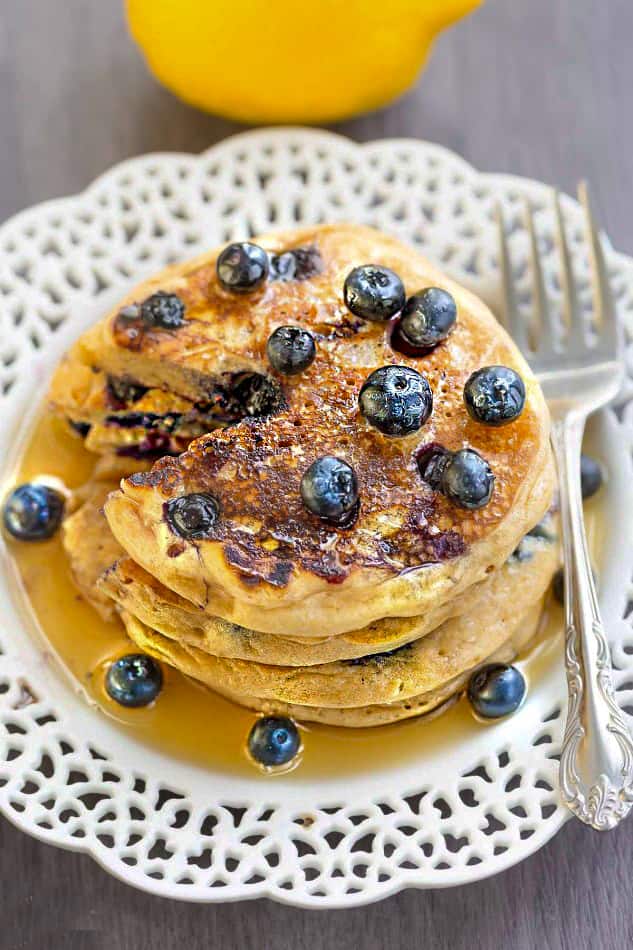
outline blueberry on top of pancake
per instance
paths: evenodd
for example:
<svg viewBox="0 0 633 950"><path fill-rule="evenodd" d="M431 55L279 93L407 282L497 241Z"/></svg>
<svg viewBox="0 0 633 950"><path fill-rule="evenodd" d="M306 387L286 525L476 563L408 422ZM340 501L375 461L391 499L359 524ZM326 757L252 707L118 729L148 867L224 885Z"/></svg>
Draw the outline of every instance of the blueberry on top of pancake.
<svg viewBox="0 0 633 950"><path fill-rule="evenodd" d="M133 342L116 331L121 307L82 336L69 356L64 372L71 385L53 385L53 401L67 416L93 425L88 440L103 436L99 403L90 375L128 377L148 390L133 408L148 411L151 399L165 404L163 415L181 406L196 407L215 402L219 391L231 395L244 379L261 379L276 394L269 412L235 419L193 441L183 456L160 459L149 474L128 479L106 504L107 516L117 538L130 555L166 585L212 613L257 629L294 631L301 637L357 628L384 616L409 616L453 596L505 559L550 503L551 483L547 409L536 381L517 350L482 302L444 276L414 250L375 231L346 224L302 229L254 239L270 260L303 246L318 250L319 271L301 280L275 279L272 273L251 293L230 293L221 284L215 267L222 250L171 268L133 291L123 307L160 291L177 295L187 317L175 332L149 327ZM453 298L458 316L451 333L429 351L406 356L392 349L392 324L352 314L345 300L345 280L352 271L370 265L395 274L408 294L437 287ZM367 422L357 404L363 384L378 368L400 365L423 376L433 394L433 413L415 430L392 438ZM300 484L303 473L316 459L330 455L349 464L357 477L362 505L352 528L336 527L313 516L301 501ZM494 491L481 507L456 504L456 493L438 491L419 477L417 458L421 447L439 443L449 452L472 451L484 460L494 477ZM519 417L502 428L483 425L470 418L463 403L464 385L473 372L486 364L513 368L525 382L525 406ZM164 519L164 503L190 493L208 493L218 501L221 514L204 539L189 539L178 558L166 556L174 537ZM310 333L316 342L316 359L297 375L278 374L266 355L269 336L282 326L295 326ZM107 423L112 438L122 437L114 421ZM387 310L400 302L396 293ZM169 437L182 435L178 425Z"/></svg>

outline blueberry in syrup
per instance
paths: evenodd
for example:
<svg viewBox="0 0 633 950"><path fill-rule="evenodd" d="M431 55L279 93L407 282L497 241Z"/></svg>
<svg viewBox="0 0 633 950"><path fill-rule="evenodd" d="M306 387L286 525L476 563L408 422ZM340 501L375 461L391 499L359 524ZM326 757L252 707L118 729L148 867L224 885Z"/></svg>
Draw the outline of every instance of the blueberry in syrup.
<svg viewBox="0 0 633 950"><path fill-rule="evenodd" d="M44 484L26 483L15 488L10 494L5 502L3 514L4 526L8 533L17 539L27 541L45 540L51 537L59 527L63 516L65 503L64 498L58 491Z"/></svg>
<svg viewBox="0 0 633 950"><path fill-rule="evenodd" d="M343 525L349 523L357 512L359 497L358 483L353 469L344 461L332 456L323 456L312 463L301 478L300 493L303 501L308 510L322 518L335 524Z"/></svg>
<svg viewBox="0 0 633 950"><path fill-rule="evenodd" d="M218 278L222 287L226 290L238 293L245 293L255 290L266 280L269 272L269 260L266 251L259 246L249 242L232 243L222 251L218 258L216 266Z"/></svg>
<svg viewBox="0 0 633 950"><path fill-rule="evenodd" d="M397 324L396 331L410 347L423 351L435 346L447 338L454 326L457 316L457 308L453 295L437 287L428 287L407 299Z"/></svg>
<svg viewBox="0 0 633 950"><path fill-rule="evenodd" d="M403 282L395 272L386 267L375 265L364 265L353 269L346 277L344 285L344 298L346 306L354 315L373 322L382 322L388 320L401 310L405 303L405 291Z"/></svg>
<svg viewBox="0 0 633 950"><path fill-rule="evenodd" d="M158 291L145 300L140 306L140 315L143 322L147 327L174 330L183 325L184 321L185 306L181 300L176 294Z"/></svg>
<svg viewBox="0 0 633 950"><path fill-rule="evenodd" d="M440 447L433 447L419 456L418 465L421 476L434 490L439 491L460 507L473 510L483 507L490 501L494 485L494 476L488 462L473 449L462 449L456 452L450 452Z"/></svg>
<svg viewBox="0 0 633 950"><path fill-rule="evenodd" d="M200 539L208 537L219 516L219 506L217 500L209 493L191 493L171 500L165 503L164 508L165 517L170 528L179 536L188 539Z"/></svg>
<svg viewBox="0 0 633 950"><path fill-rule="evenodd" d="M160 666L153 658L145 654L129 654L119 658L110 665L106 673L105 682L106 690L111 699L126 707L140 707L148 705L154 701L160 692L163 684L163 678Z"/></svg>
<svg viewBox="0 0 633 950"><path fill-rule="evenodd" d="M589 455L582 454L580 464L581 484L582 498L587 499L595 495L602 485L603 479L602 469L599 463Z"/></svg>
<svg viewBox="0 0 633 950"><path fill-rule="evenodd" d="M491 719L503 717L516 711L522 703L526 693L526 682L521 672L514 666L498 663L491 663L478 670L471 676L467 692L468 698L475 712L482 717Z"/></svg>
<svg viewBox="0 0 633 950"><path fill-rule="evenodd" d="M522 379L516 371L506 366L494 365L484 367L474 372L467 381L464 388L464 401L469 414L477 422L496 427L504 425L517 419L523 411L526 395L525 386Z"/></svg>
<svg viewBox="0 0 633 950"><path fill-rule="evenodd" d="M362 414L370 424L386 435L395 436L403 436L416 431L427 421L433 409L433 395L428 381L419 372L406 366L388 365L375 370L364 383L359 394L359 406Z"/></svg>
<svg viewBox="0 0 633 950"><path fill-rule="evenodd" d="M444 469L450 458L451 453L438 444L433 444L423 448L420 452L417 459L417 463L420 474L423 480L435 491L441 491L442 479Z"/></svg>
<svg viewBox="0 0 633 950"><path fill-rule="evenodd" d="M300 373L311 365L316 355L316 347L314 338L309 331L293 326L283 326L277 328L270 336L267 342L267 354L269 361L275 370L284 375L295 375Z"/></svg>
<svg viewBox="0 0 633 950"><path fill-rule="evenodd" d="M290 719L283 717L264 717L257 720L252 728L248 737L248 751L254 761L265 767L272 767L285 765L291 762L299 752L301 744L299 732L294 722Z"/></svg>

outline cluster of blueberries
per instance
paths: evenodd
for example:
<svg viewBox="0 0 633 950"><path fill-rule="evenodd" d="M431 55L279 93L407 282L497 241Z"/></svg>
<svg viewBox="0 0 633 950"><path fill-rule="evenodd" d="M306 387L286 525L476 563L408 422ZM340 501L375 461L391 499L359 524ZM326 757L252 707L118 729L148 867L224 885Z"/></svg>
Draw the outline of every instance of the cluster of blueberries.
<svg viewBox="0 0 633 950"><path fill-rule="evenodd" d="M392 269L377 265L362 265L351 270L344 281L344 302L353 315L372 322L393 322L390 339L394 349L416 356L423 356L449 336L457 320L457 307L451 293L430 286L407 298L403 281ZM404 437L420 429L433 411L433 394L426 378L412 367L390 364L373 371L361 388L358 399L360 414L376 429L389 437ZM243 294L257 290L270 276L283 280L302 278L318 273L320 259L314 248L299 248L271 258L262 247L248 241L228 245L218 257L216 268L219 283L227 292ZM473 511L487 504L492 496L494 476L488 462L472 448L449 452L439 447L417 460L421 477L456 504ZM347 462L334 456L324 456L316 460L304 474L301 484L301 498L310 512L340 528L353 524L359 508L359 489L355 473ZM501 426L518 418L525 404L525 383L513 369L503 366L487 366L473 373L464 386L464 403L472 419L490 426ZM308 330L295 326L280 326L268 338L266 350L270 364L280 375L293 376L305 371L315 360L317 351L315 338ZM217 502L211 495L194 494L177 499L166 513L172 529L182 537L200 538L213 527L219 513ZM175 330L184 323L185 306L176 294L158 291L141 303L125 307L118 316L124 320L139 321L149 328Z"/></svg>
<svg viewBox="0 0 633 950"><path fill-rule="evenodd" d="M358 317L375 322L395 320L391 337L394 349L420 357L447 338L456 323L457 311L453 297L442 289L429 287L407 298L402 280L390 269L372 264L354 268L344 282L344 297L347 308ZM398 437L417 431L428 419L433 409L433 395L427 380L410 366L386 365L371 373L359 392L359 409L364 418L384 435ZM420 473L430 486L463 507L476 510L489 502L495 478L487 462L473 449L451 452L436 446L417 458ZM318 458L303 475L300 488L303 503L311 512L342 528L353 522L359 507L359 487L352 467L334 456ZM464 403L471 418L488 426L500 426L517 419L525 405L525 387L518 373L506 366L487 366L473 373L464 387ZM37 541L51 538L64 518L64 495L45 483L27 483L14 489L5 502L3 516L5 531L21 541ZM472 674L467 693L474 710L483 718L497 718L515 711L524 699L527 684L518 668L503 664L489 664ZM151 705L163 687L162 667L147 654L128 654L114 661L107 670L105 688L111 699L128 708ZM296 758L302 746L296 723L285 717L261 717L255 722L248 739L248 751L255 762L267 768L285 766ZM267 279L272 265L266 252L255 244L244 242L230 245L218 256L217 273L223 289L237 293L253 291ZM282 375L294 375L307 369L317 356L314 336L300 327L284 326L274 330L267 343L267 356L274 369ZM183 538L203 539L219 517L218 501L208 493L193 493L169 501L166 514L173 530ZM183 324L185 307L177 295L158 291L141 304L124 308L119 316L156 328L174 330ZM310 250L299 249L272 259L276 278L284 280L319 272ZM591 458L583 455L581 469L583 499L596 493L602 482L602 468ZM564 598L564 577L560 571L554 581L554 594L561 603Z"/></svg>
<svg viewBox="0 0 633 950"><path fill-rule="evenodd" d="M356 317L373 322L394 321L391 336L393 348L411 355L423 356L449 336L457 319L456 303L451 294L439 288L428 287L407 298L403 281L392 269L376 265L364 265L353 268L344 281L344 299L347 307ZM387 436L402 437L417 431L428 420L433 408L433 395L427 379L411 367L388 364L374 371L361 387L358 400L360 412L369 423ZM419 460L420 476L462 508L477 509L488 503L492 495L494 476L487 462L475 450L465 449L452 453L439 449ZM353 523L359 506L359 491L355 473L348 463L333 456L324 456L316 460L304 474L301 484L301 496L306 507L314 514L341 528ZM487 425L501 426L520 416L525 403L525 387L519 375L508 366L488 366L472 374L464 389L465 405L472 418ZM260 287L269 276L270 264L267 252L252 242L230 244L220 255L217 262L218 279L223 288L234 293L248 293ZM309 331L295 326L282 326L273 332L267 343L267 356L274 369L282 375L294 375L307 369L316 358L316 341Z"/></svg>

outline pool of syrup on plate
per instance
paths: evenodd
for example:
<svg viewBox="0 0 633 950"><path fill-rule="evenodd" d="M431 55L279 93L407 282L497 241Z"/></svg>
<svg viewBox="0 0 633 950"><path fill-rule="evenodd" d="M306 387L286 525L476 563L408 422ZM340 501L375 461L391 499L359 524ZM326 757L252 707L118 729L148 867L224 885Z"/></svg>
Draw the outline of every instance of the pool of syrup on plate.
<svg viewBox="0 0 633 950"><path fill-rule="evenodd" d="M68 669L89 700L121 728L164 752L214 770L253 776L259 771L247 756L245 742L256 714L224 699L167 666L163 691L151 707L130 710L113 703L104 690L104 673L112 659L136 649L126 637L121 623L104 621L75 589L59 535L46 542L10 542L9 547L21 579L22 591L16 594L28 598L42 633L60 662ZM355 729L312 724L302 727L304 752L294 772L298 780L365 772L379 761L384 769L438 750L461 738L466 730L492 728L474 718L464 697L434 719L415 718L384 726ZM45 412L37 419L13 476L4 493L16 484L34 479L60 481L71 491L90 478L96 457L88 452L62 421ZM527 653L517 661L529 683L537 680L550 664L562 662L561 631L562 613L554 604L545 613L537 640ZM596 500L588 504L586 511L590 543L594 556L600 549Z"/></svg>

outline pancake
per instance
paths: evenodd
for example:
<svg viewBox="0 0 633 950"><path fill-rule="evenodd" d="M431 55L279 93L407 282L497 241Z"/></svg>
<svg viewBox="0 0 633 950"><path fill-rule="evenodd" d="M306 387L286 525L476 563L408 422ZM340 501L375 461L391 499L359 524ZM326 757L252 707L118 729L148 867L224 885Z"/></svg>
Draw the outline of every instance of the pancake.
<svg viewBox="0 0 633 950"><path fill-rule="evenodd" d="M379 653L357 659L303 667L275 666L261 663L213 656L185 642L168 639L126 612L122 614L129 636L142 648L224 694L255 696L259 699L305 706L318 706L339 708L391 703L434 690L482 662L509 639L518 621L544 596L558 563L558 552L553 544L533 538L533 556L513 559L490 580L486 595L470 613L447 621L425 636L387 653Z"/></svg>
<svg viewBox="0 0 633 950"><path fill-rule="evenodd" d="M548 442L548 413L538 385L518 351L481 301L443 276L413 250L370 229L341 225L293 231L257 240L273 254L310 249L318 264L305 280L271 280L253 294L229 294L218 285L214 253L172 268L136 289L120 307L78 341L69 363L198 404L229 405L228 421L244 420L195 440L183 456L161 459L149 473L128 478L106 504L107 517L117 538L132 558L166 586L213 615L252 629L307 639L359 629L383 617L420 615L449 601L504 561L530 526L537 522L551 502L552 473ZM353 266L371 261L390 266L400 274L409 293L434 284L451 291L458 305L457 325L448 339L425 356L410 357L392 349L389 327L353 318L342 300L344 278ZM419 431L404 438L388 438L369 425L357 412L358 392L371 371L390 362L414 367L426 375L435 397L434 413ZM496 482L491 503L475 512L459 508L422 481L417 466L418 451L436 443L451 451L468 446L480 452L492 467ZM306 510L300 500L299 481L312 460L333 453L352 464L360 484L361 505L357 523L345 530L332 528ZM472 371L493 362L514 367L526 381L526 406L519 419L502 428L485 427L469 418L462 401L463 385ZM273 328L295 322L313 332L318 346L316 361L299 376L281 378L266 359L266 341ZM186 541L176 537L164 519L164 504L190 492L212 493L222 514L204 539ZM186 309L183 324L174 330L150 329L128 314L158 289L178 294ZM68 414L63 387L53 384L57 410Z"/></svg>
<svg viewBox="0 0 633 950"><path fill-rule="evenodd" d="M98 578L124 553L112 534L103 512L104 501L123 476L147 468L147 462L119 458L115 455L106 455L98 460L91 480L74 491L67 506L67 513L62 525L62 543L68 559L72 578L80 593L98 612L104 619L112 619L116 614L116 606L112 599L97 586Z"/></svg>
<svg viewBox="0 0 633 950"><path fill-rule="evenodd" d="M313 721L355 727L378 725L428 713L444 704L463 689L473 671L485 663L494 660L510 662L525 643L532 639L538 628L543 602L541 598L520 615L508 616L502 624L495 620L487 631L480 631L477 648L469 643L466 638L460 639L456 620L448 622L457 638L452 648L453 661L451 668L460 672L431 688L412 695L393 698L390 702L369 703L364 706L345 704L339 706L297 703L282 699L253 694L232 680L220 679L212 684L205 656L195 649L183 647L160 636L129 615L123 616L128 634L138 647L158 660L175 667L183 673L198 680L232 701L266 714L275 713L289 715L300 721ZM496 643L495 648L488 652L486 647Z"/></svg>
<svg viewBox="0 0 633 950"><path fill-rule="evenodd" d="M344 563L345 582L336 577L330 583L283 560L270 559L268 582L237 572L236 564L245 565L242 556L260 522L252 515L240 516L247 490L233 482L240 453L229 449L226 453L226 483L221 491L213 487L235 514L231 522L217 527L217 534L232 533L236 522L242 525L233 542L184 541L173 533L163 517L166 502L192 492L208 493L208 482L189 477L190 450L177 460L164 458L146 475L133 476L105 502L106 515L115 536L131 557L165 585L208 613L244 627L274 634L281 630L293 638L320 639L326 629L332 636L361 628L385 617L414 616L436 610L485 577L507 558L527 529L540 519L551 503L554 478L549 451L542 469L535 464L535 480L527 488L524 483L514 506L484 537L467 545L460 533L461 555L430 560L420 551L420 565L404 567L395 560L389 573L377 569L373 584L369 583L374 571L367 566L377 544L398 546L401 523L384 512L366 518L347 533L317 524L309 543L314 545L312 568L319 572L317 551L321 552L324 572L330 564ZM281 517L276 521L270 511L269 546L287 550L288 522ZM282 590L296 572L302 578L292 585L292 600L280 603ZM426 531L445 521L446 512L426 519ZM298 600L295 596L300 586L313 591ZM212 570L223 578L217 585L212 582ZM297 514L301 503L292 499ZM301 532L300 546L308 534ZM280 571L279 587L274 571ZM182 465L186 478L177 469Z"/></svg>
<svg viewBox="0 0 633 950"><path fill-rule="evenodd" d="M103 482L94 481L74 496L74 503L79 506L65 517L62 526L62 542L67 555L73 580L82 595L98 612L105 619L113 619L116 615L115 604L109 596L97 587L97 579L121 554L120 546L108 528L102 507L105 498L116 484L107 480Z"/></svg>
<svg viewBox="0 0 633 950"><path fill-rule="evenodd" d="M359 707L333 708L329 707L312 707L266 701L242 695L238 698L226 696L243 705L267 715L285 715L301 721L353 728L380 726L415 717L432 719L446 711L460 697L476 667L433 690L404 700L386 704L376 704ZM494 662L511 663L524 648L533 640L539 629L543 604L535 605L521 618L509 639L497 650L485 659L485 663Z"/></svg>
<svg viewBox="0 0 633 950"><path fill-rule="evenodd" d="M528 560L536 560L537 571L550 572L556 546L556 524L549 514L535 529L535 534L525 536L513 556L485 580L473 586L440 608L415 618L393 618L377 621L363 629L320 640L300 640L254 631L209 615L167 588L129 558L118 560L98 581L101 591L116 601L120 609L134 615L148 626L172 640L181 641L216 656L278 665L299 666L321 664L391 650L425 635L449 617L472 613L493 588L505 588L505 601L512 602L514 588L531 576L524 568Z"/></svg>
<svg viewBox="0 0 633 950"><path fill-rule="evenodd" d="M184 451L192 440L221 424L211 403L205 408L180 395L157 388L147 388L124 377L116 377L80 363L74 352L65 356L59 364L52 382L49 398L58 413L63 402L63 412L74 431L83 434L86 448L97 453L117 453L124 457L155 458Z"/></svg>

